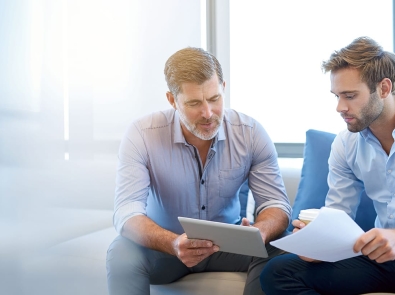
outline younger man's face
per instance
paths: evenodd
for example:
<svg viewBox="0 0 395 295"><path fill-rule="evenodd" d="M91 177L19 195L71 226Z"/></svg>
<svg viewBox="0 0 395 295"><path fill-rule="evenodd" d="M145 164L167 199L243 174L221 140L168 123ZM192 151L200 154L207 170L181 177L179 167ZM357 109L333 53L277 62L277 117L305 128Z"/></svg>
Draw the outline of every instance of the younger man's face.
<svg viewBox="0 0 395 295"><path fill-rule="evenodd" d="M369 88L365 82L362 82L359 70L352 68L344 68L331 73L331 92L334 93L338 100L338 104L336 109L340 114L346 123L350 132L358 132L370 126L382 114L384 103L377 93L377 91L371 94Z"/></svg>

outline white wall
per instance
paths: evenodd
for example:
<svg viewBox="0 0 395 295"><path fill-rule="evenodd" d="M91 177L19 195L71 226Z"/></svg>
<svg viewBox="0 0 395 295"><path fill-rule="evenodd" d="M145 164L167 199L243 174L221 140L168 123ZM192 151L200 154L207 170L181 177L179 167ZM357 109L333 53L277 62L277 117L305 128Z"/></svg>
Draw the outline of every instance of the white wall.
<svg viewBox="0 0 395 295"><path fill-rule="evenodd" d="M112 210L118 145L130 121L148 112L168 108L165 94L167 90L163 72L165 61L175 51L188 46L201 46L201 0L121 0L107 1L85 0L20 0L16 1L0 0L0 232L0 240L10 240L4 229L12 233L11 238L31 230L30 217L40 217L44 207L56 206ZM0 253L3 253L4 243L0 243ZM50 219L44 221L52 224Z"/></svg>

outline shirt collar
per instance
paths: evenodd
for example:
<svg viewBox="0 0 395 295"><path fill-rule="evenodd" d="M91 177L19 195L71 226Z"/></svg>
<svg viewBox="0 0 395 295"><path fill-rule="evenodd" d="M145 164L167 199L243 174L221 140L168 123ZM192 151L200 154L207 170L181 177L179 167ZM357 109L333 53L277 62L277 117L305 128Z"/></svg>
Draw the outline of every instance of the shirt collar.
<svg viewBox="0 0 395 295"><path fill-rule="evenodd" d="M375 139L375 137L371 131L369 127L368 127L363 130L359 132L363 139L366 141L370 138L374 137ZM395 128L392 132L392 136L395 140Z"/></svg>
<svg viewBox="0 0 395 295"><path fill-rule="evenodd" d="M174 127L173 125L174 131L174 143L186 143L186 141L184 135L183 136L181 125L178 111L175 110L174 113Z"/></svg>
<svg viewBox="0 0 395 295"><path fill-rule="evenodd" d="M365 128L365 129L359 132L360 134L365 140L366 141L369 137L371 133L369 128Z"/></svg>

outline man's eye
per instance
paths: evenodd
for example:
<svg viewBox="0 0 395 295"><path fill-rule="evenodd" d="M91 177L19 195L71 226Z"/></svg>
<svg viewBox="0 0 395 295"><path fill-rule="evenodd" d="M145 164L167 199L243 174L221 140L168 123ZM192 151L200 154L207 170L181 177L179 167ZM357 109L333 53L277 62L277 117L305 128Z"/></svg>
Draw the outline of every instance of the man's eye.
<svg viewBox="0 0 395 295"><path fill-rule="evenodd" d="M210 99L209 101L211 102L215 102L219 100L220 96L216 96L216 97Z"/></svg>
<svg viewBox="0 0 395 295"><path fill-rule="evenodd" d="M356 96L354 95L346 95L346 97L345 95L346 99L350 100L354 98Z"/></svg>
<svg viewBox="0 0 395 295"><path fill-rule="evenodd" d="M192 107L199 105L198 104L198 102L189 102L188 105Z"/></svg>

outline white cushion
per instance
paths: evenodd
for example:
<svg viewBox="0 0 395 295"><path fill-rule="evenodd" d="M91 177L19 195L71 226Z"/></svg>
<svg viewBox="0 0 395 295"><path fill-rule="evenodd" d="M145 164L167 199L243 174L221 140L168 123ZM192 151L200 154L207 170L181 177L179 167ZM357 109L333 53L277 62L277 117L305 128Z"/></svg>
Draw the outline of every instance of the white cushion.
<svg viewBox="0 0 395 295"><path fill-rule="evenodd" d="M203 273L197 273L188 275L174 283L163 285L151 285L151 295L205 295L209 294L222 295L242 295L246 278L246 273L238 272L207 272Z"/></svg>

